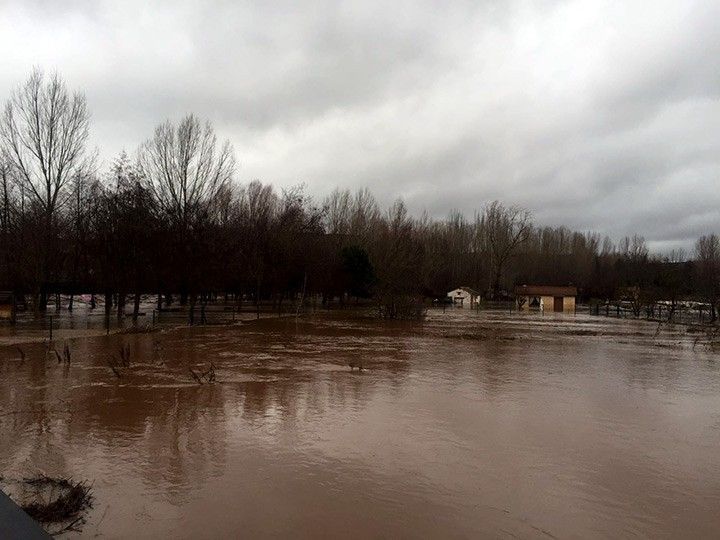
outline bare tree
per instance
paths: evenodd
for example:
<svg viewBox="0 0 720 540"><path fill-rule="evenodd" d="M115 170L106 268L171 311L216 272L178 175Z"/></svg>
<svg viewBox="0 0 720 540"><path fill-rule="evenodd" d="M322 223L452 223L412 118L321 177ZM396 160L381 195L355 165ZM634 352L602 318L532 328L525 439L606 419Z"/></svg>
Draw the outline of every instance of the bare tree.
<svg viewBox="0 0 720 540"><path fill-rule="evenodd" d="M42 310L46 308L47 285L59 264L57 258L60 249L55 239L55 223L58 211L67 202L68 192L67 186L71 179L82 172L91 161L86 154L86 147L89 131L89 116L84 95L77 93L71 95L59 75L55 74L46 80L42 71L35 70L26 82L15 90L7 102L0 118L0 144L10 163L14 179L20 186L24 206L24 195L28 194L30 206L38 215L33 219L37 250L33 255L33 272L37 277L39 300L35 305Z"/></svg>
<svg viewBox="0 0 720 540"><path fill-rule="evenodd" d="M357 191L352 202L350 222L350 234L364 244L368 243L377 232L377 226L381 218L381 213L376 200L368 188L362 188Z"/></svg>
<svg viewBox="0 0 720 540"><path fill-rule="evenodd" d="M519 245L526 241L531 228L531 215L527 210L514 206L506 207L498 201L494 201L485 208L482 218L482 226L486 240L488 253L490 257L491 273L491 286L495 296L499 292L503 273L508 261L515 253Z"/></svg>
<svg viewBox="0 0 720 540"><path fill-rule="evenodd" d="M10 162L2 152L0 152L0 254L0 281L7 283L14 281L11 274L18 271L17 265L13 263L13 244L17 239L13 233L14 218L17 212L14 198L13 185L11 178Z"/></svg>
<svg viewBox="0 0 720 540"><path fill-rule="evenodd" d="M0 232L4 235L9 234L12 217L13 204L13 184L11 180L11 169L10 160L0 151Z"/></svg>
<svg viewBox="0 0 720 540"><path fill-rule="evenodd" d="M352 198L349 190L342 190L336 189L324 200L325 222L325 228L328 233L333 234L346 234L350 227Z"/></svg>
<svg viewBox="0 0 720 540"><path fill-rule="evenodd" d="M176 127L169 120L156 128L154 136L143 145L140 151L140 165L148 187L161 211L182 229L191 227L195 221L207 215L218 193L231 179L234 172L235 162L232 147L228 141L218 145L217 137L209 121L202 124L198 118L191 114L182 119Z"/></svg>
<svg viewBox="0 0 720 540"><path fill-rule="evenodd" d="M86 145L89 133L89 116L84 95L77 93L70 95L63 80L56 73L46 81L43 71L35 70L24 85L17 88L6 103L0 122L0 141L20 181L41 208L47 219L51 218L58 207L65 202L65 185L87 164Z"/></svg>

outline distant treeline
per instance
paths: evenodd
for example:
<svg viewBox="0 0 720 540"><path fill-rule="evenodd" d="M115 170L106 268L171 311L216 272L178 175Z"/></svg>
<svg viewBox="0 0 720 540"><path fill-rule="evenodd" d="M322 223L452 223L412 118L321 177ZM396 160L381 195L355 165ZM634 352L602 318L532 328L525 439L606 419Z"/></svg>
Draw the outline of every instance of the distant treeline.
<svg viewBox="0 0 720 540"><path fill-rule="evenodd" d="M123 299L143 293L174 294L191 303L211 293L231 293L253 299L282 299L314 294L328 298L375 298L390 318L409 300L443 296L451 289L464 284L482 291L489 298L504 298L516 283L577 285L584 299L625 299L639 306L657 300L699 299L716 306L720 297L720 243L715 235L699 238L694 254L650 255L643 237L634 236L615 243L601 235L533 225L529 212L492 201L468 218L454 211L444 220L409 216L401 199L383 210L368 190L334 192L321 201L310 199L300 187L279 192L257 181L245 185L235 182L235 160L231 144L218 141L212 126L190 114L177 124L163 122L132 158L123 152L108 170L99 170L88 148L89 116L84 95L69 93L59 76L47 77L37 71L8 99L0 119L0 288L35 298L37 308L43 310L51 293L95 293Z"/></svg>

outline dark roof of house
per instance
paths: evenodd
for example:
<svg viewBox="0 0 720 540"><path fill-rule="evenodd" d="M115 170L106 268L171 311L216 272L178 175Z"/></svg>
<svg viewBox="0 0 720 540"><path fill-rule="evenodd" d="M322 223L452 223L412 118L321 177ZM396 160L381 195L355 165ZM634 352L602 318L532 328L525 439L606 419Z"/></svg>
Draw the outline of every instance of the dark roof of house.
<svg viewBox="0 0 720 540"><path fill-rule="evenodd" d="M520 285L515 287L515 295L542 296L577 296L577 288L573 286L558 286L536 285Z"/></svg>
<svg viewBox="0 0 720 540"><path fill-rule="evenodd" d="M458 290L462 290L470 294L475 296L479 296L480 294L479 292L469 287L465 286L462 286L457 288Z"/></svg>

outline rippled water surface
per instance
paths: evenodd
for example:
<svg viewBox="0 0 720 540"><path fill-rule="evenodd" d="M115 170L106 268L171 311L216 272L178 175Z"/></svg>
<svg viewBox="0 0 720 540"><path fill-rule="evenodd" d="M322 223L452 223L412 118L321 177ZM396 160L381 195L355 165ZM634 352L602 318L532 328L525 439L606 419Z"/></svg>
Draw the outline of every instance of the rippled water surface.
<svg viewBox="0 0 720 540"><path fill-rule="evenodd" d="M656 324L579 316L541 316L457 310L431 313L424 324L385 324L352 316L332 314L303 319L264 320L242 326L181 329L146 334L103 336L70 340L71 365L58 364L41 343L23 345L25 361L13 346L0 348L0 475L8 479L43 473L93 481L95 502L81 534L123 538L332 537L518 537L522 538L713 537L720 535L720 360L682 327L658 329ZM107 365L124 344L131 348L131 366L118 368L119 379ZM215 364L216 383L198 385L190 373L207 369Z"/></svg>

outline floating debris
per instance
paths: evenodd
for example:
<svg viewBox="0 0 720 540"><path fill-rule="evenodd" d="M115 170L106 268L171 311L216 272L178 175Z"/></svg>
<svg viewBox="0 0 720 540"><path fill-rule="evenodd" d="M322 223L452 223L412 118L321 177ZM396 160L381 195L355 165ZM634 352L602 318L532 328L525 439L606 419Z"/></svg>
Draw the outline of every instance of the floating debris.
<svg viewBox="0 0 720 540"><path fill-rule="evenodd" d="M85 512L92 507L92 488L85 482L76 482L68 478L54 478L41 475L36 477L22 480L21 484L29 490L29 495L25 495L21 508L34 519L43 524L63 524L61 530L51 532L55 535L63 532L71 531L80 532L77 527L85 522Z"/></svg>

